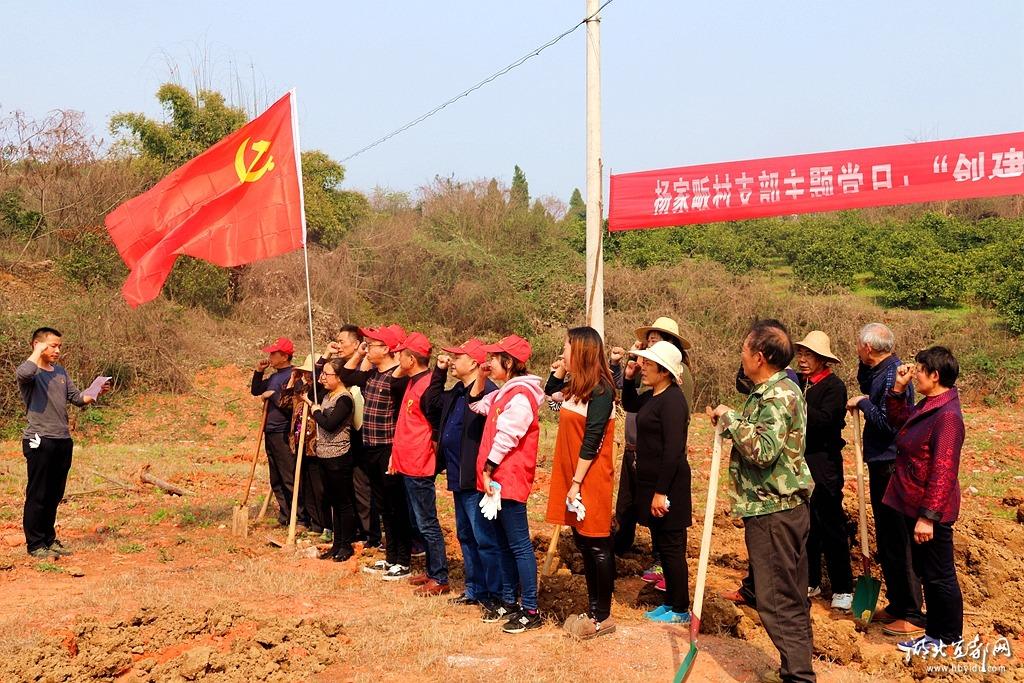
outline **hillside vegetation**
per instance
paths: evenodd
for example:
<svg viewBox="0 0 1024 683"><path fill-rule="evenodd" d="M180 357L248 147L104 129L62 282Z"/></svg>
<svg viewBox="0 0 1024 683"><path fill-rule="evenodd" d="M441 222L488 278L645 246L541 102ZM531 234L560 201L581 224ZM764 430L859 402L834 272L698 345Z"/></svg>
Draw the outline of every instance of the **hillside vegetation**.
<svg viewBox="0 0 1024 683"><path fill-rule="evenodd" d="M628 346L634 328L665 313L678 318L694 349L700 403L730 396L742 333L754 317L780 317L797 336L818 327L830 334L848 380L855 374L854 338L860 325L878 319L894 327L903 356L932 343L948 343L964 366L963 388L969 397L994 403L1014 399L1024 371L1024 351L1016 335L1024 330L1024 235L1019 197L606 235L606 329L609 342ZM126 272L102 225L107 212L246 121L215 92L192 93L169 84L157 93L168 114L162 123L131 113L116 114L109 123L116 142L107 145L92 135L79 114L59 111L37 122L15 113L0 120L0 335L4 365L10 370L28 353L27 335L36 325L52 324L67 334L67 365L81 383L100 373L115 376L122 401L152 391L188 391L197 367L226 362L249 362L262 342L287 333L304 349L308 337L302 257L297 253L236 269L223 269L189 258L180 258L161 298L132 312L117 293ZM310 229L310 267L318 346L343 321L366 325L394 322L426 332L436 342L457 342L471 335L493 338L513 331L531 338L537 350L533 369L541 373L560 348L566 326L583 323L583 204L577 189L567 203L531 197L525 172L516 167L510 188L492 180L437 179L411 194L377 189L367 195L341 188L345 168L320 151L303 152L303 176ZM22 412L11 381L0 388L0 414L8 431Z"/></svg>

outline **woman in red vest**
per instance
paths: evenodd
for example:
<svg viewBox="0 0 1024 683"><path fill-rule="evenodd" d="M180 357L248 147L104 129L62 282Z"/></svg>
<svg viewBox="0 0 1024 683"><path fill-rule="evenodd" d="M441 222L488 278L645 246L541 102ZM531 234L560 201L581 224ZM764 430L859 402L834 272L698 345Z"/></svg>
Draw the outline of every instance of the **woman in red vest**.
<svg viewBox="0 0 1024 683"><path fill-rule="evenodd" d="M561 391L565 399L561 404L547 514L547 522L572 527L575 543L583 556L589 603L589 613L569 616L564 625L565 632L584 640L613 632L616 627L610 613L615 574L615 560L611 533L612 519L613 456L615 387L600 334L590 326L569 329L562 357L556 364L545 388L547 396Z"/></svg>
<svg viewBox="0 0 1024 683"><path fill-rule="evenodd" d="M526 504L533 487L539 437L538 410L544 396L539 377L528 374L526 363L532 352L529 342L513 334L484 348L488 356L470 393L469 406L474 412L487 415L477 460L478 489L485 494L480 504L482 513L488 519L497 519L497 536L501 552L502 604L484 612L484 622L496 622L507 618L503 632L520 633L542 625L537 606L537 566L528 524ZM487 378L504 383L499 390L482 396ZM521 593L521 604L516 603L517 587Z"/></svg>

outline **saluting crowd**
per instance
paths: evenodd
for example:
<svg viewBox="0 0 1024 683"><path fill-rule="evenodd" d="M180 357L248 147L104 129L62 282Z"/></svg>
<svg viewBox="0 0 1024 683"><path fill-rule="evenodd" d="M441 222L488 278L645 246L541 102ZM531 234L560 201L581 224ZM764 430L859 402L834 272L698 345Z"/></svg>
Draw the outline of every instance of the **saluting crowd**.
<svg viewBox="0 0 1024 683"><path fill-rule="evenodd" d="M436 477L445 472L464 564L464 585L454 604L479 606L482 619L513 635L539 627L537 567L527 508L534 485L540 445L539 415L548 403L559 411L545 517L548 523L570 527L584 566L589 608L564 622L565 632L582 640L615 633L612 599L617 556L633 549L637 524L650 528L654 564L642 576L663 593L662 604L643 615L655 623L686 624L691 620L686 537L693 518L688 442L696 384L691 355L695 352L674 319L663 317L638 329L631 347L606 347L599 332L587 326L570 329L545 381L529 372L532 344L513 334L490 344L475 338L436 351L427 336L392 325L373 327L343 326L319 356L295 366L295 345L283 336L262 350L269 355L255 366L250 391L266 400L265 443L279 523L289 524L294 487L298 486L298 523L332 543L321 558L344 563L355 556L355 542L384 554L362 570L391 582L410 584L418 597L450 594L448 554L438 517ZM947 348L933 345L904 364L896 354L894 333L879 322L866 325L857 338L858 395L851 397L832 367L840 362L825 331L813 330L796 343L778 320L760 320L737 343L740 350L736 386L745 397L741 406L706 407L704 411L732 447L729 463L730 514L743 520L749 570L741 585L723 596L755 608L782 661L767 680L813 681L810 600L820 595L822 556L831 585L831 607L838 614L850 611L854 596L848 525L844 508L844 427L851 412L864 416L863 453L868 469L877 551L886 585L886 604L873 617L905 652L958 642L962 637L963 603L953 559L953 527L960 508L958 469L965 428L957 390L958 362ZM33 334L33 353L16 371L29 414L23 445L29 472L24 524L28 550L36 557L71 554L55 536L54 521L72 456L65 404L89 404L59 366L61 333L44 327ZM625 410L625 444L618 473L613 452L616 404ZM424 553L425 572L413 575L411 558ZM300 481L294 481L299 446L303 455Z"/></svg>

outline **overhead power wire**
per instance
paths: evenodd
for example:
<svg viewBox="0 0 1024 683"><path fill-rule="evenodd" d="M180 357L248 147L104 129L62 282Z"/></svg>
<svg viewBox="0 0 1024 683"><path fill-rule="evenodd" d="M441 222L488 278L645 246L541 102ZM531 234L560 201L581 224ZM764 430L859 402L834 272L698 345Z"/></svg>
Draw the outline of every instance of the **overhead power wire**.
<svg viewBox="0 0 1024 683"><path fill-rule="evenodd" d="M593 14L588 16L570 28L529 52L502 69L487 77L458 94L398 128L341 159L340 163L344 163L362 154L426 120L452 104L520 66L531 58L538 56L541 52L557 43L574 32L597 15L615 0L606 0Z"/></svg>

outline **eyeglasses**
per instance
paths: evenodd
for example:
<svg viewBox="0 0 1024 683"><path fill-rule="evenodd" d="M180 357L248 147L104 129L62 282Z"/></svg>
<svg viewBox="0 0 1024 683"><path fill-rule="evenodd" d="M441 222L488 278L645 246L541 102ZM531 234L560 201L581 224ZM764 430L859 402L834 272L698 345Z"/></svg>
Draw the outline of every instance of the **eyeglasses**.
<svg viewBox="0 0 1024 683"><path fill-rule="evenodd" d="M376 347L389 348L387 344L381 343L370 343L366 345L368 348L372 347Z"/></svg>
<svg viewBox="0 0 1024 683"><path fill-rule="evenodd" d="M332 373L325 372L321 372L321 376L324 377L333 377L337 376L337 373L331 372Z"/></svg>

